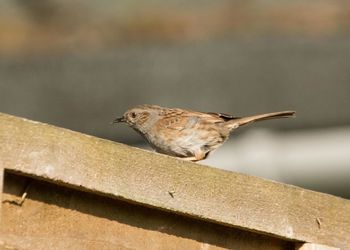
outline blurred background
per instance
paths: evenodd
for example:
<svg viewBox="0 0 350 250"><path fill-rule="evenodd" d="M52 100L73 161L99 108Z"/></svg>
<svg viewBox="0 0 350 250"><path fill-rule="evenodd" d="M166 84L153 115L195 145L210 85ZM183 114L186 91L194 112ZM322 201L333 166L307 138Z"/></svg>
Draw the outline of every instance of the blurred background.
<svg viewBox="0 0 350 250"><path fill-rule="evenodd" d="M110 1L76 0L1 0L0 5L0 111L48 123L123 143L148 148L140 136L124 125L112 127L109 123L131 106L143 103L205 111L220 112L241 116L283 110L297 110L297 118L268 121L251 125L238 130L225 145L212 154L204 164L296 185L350 199L350 2L343 0L288 1L284 0L191 1L177 0L168 1L160 0L139 1L131 0Z"/></svg>

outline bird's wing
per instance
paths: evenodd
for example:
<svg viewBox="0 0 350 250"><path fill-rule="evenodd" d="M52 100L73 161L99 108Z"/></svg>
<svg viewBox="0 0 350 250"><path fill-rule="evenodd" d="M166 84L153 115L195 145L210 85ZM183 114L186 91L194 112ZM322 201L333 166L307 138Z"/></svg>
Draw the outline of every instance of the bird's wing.
<svg viewBox="0 0 350 250"><path fill-rule="evenodd" d="M239 119L242 117L238 117L223 113L209 112L205 113L215 117L222 118L222 120L227 121L235 119Z"/></svg>
<svg viewBox="0 0 350 250"><path fill-rule="evenodd" d="M191 128L199 124L217 123L221 123L226 121L230 119L234 119L235 117L223 114L217 113L205 113L180 109L166 109L162 115L163 118L158 121L157 125L158 129L182 130L187 128Z"/></svg>
<svg viewBox="0 0 350 250"><path fill-rule="evenodd" d="M162 118L158 121L156 125L159 131L160 130L169 130L167 129L174 130L182 130L186 128L187 126L189 116L185 110L177 109L166 109L168 110L163 110L161 116Z"/></svg>

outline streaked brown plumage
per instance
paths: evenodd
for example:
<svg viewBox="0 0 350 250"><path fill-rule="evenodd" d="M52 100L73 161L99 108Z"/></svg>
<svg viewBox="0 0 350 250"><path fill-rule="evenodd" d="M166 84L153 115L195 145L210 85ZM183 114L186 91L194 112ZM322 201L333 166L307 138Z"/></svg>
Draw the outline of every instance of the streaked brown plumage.
<svg viewBox="0 0 350 250"><path fill-rule="evenodd" d="M125 122L131 127L145 137L152 147L158 152L192 161L197 161L205 159L209 153L223 144L228 139L231 132L241 126L257 121L279 118L295 117L295 111L284 111L244 117L236 117L220 113L213 113L199 112L176 108L165 108L154 105L140 105L126 111L122 117L114 120L114 123Z"/></svg>

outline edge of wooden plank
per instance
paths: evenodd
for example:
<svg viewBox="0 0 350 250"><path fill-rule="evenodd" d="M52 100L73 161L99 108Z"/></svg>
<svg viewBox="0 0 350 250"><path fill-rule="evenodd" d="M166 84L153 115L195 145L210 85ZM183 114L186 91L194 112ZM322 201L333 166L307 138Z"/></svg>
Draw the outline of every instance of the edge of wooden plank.
<svg viewBox="0 0 350 250"><path fill-rule="evenodd" d="M340 250L340 248L337 248L325 245L310 243L297 243L295 249L298 250Z"/></svg>

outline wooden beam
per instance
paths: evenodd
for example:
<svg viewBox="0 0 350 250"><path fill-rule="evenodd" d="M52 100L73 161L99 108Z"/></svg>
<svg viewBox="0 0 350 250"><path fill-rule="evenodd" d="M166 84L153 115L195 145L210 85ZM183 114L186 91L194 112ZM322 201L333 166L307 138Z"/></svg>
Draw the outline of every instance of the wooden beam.
<svg viewBox="0 0 350 250"><path fill-rule="evenodd" d="M3 198L2 193L3 195L4 179L4 170L2 166L1 165L0 163L0 225L2 225L2 218L1 214L2 210L2 204ZM0 248L1 246L1 241L0 243ZM1 147L1 142L0 145ZM0 125L1 127L1 123Z"/></svg>
<svg viewBox="0 0 350 250"><path fill-rule="evenodd" d="M345 249L350 245L350 201L333 196L242 174L235 173L181 160L72 131L0 113L0 165L7 169L60 184L147 206L156 208L220 224L292 240L324 244Z"/></svg>
<svg viewBox="0 0 350 250"><path fill-rule="evenodd" d="M73 249L159 249L174 250L201 249L216 250L231 249L250 250L254 249L265 250L278 250L293 249L294 243L285 240L215 224L208 222L184 217L155 209L120 201L94 194L75 190L7 172L5 176L2 215L2 223L0 229L0 250L6 250L1 244L13 246L9 249L48 249L52 250ZM31 186L26 200L21 206L17 203L30 180Z"/></svg>
<svg viewBox="0 0 350 250"><path fill-rule="evenodd" d="M311 243L299 243L301 244L297 244L295 249L298 250L340 250L340 248L337 248L324 245L317 244Z"/></svg>

